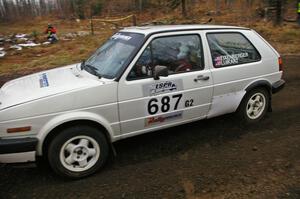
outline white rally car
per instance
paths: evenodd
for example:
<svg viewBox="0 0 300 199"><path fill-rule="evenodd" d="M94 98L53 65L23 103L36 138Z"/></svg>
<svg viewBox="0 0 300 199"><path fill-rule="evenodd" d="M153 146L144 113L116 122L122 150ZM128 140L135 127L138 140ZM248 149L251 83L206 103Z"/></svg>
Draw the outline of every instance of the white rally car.
<svg viewBox="0 0 300 199"><path fill-rule="evenodd" d="M35 161L36 157L45 156L53 170L60 175L71 178L81 178L93 173L104 165L111 151L113 142L129 137L198 120L209 118L228 113L237 112L242 122L251 123L259 121L271 107L271 95L283 88L285 83L282 79L282 62L279 54L255 31L247 28L227 26L190 25L156 26L126 28L115 34L90 57L84 62L34 74L10 81L3 85L0 91L0 163Z"/></svg>

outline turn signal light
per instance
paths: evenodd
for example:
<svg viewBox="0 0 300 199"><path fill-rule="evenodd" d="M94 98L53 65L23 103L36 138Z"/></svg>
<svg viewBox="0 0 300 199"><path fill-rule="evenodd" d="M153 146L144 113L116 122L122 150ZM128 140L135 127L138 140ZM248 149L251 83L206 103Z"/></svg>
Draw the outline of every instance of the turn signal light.
<svg viewBox="0 0 300 199"><path fill-rule="evenodd" d="M7 133L15 133L22 132L26 132L31 130L31 126L27 126L23 127L13 128L7 129Z"/></svg>

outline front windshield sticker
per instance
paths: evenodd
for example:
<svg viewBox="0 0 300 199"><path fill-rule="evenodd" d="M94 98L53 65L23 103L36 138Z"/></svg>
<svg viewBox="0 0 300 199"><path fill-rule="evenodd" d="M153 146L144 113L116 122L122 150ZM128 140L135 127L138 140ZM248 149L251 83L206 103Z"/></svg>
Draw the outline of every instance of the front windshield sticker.
<svg viewBox="0 0 300 199"><path fill-rule="evenodd" d="M248 57L248 53L246 52L244 53L234 54L230 55L218 56L214 59L215 65L216 66L222 66L234 64L238 64L240 58L244 58Z"/></svg>
<svg viewBox="0 0 300 199"><path fill-rule="evenodd" d="M165 81L164 81L152 84L147 84L143 85L143 95L146 96L155 96L160 94L174 92L178 91L183 90L183 83L181 79L177 79L179 80Z"/></svg>
<svg viewBox="0 0 300 199"><path fill-rule="evenodd" d="M181 110L180 112L174 113L170 113L160 116L153 117L147 118L145 120L145 124L146 128L148 126L162 123L174 120L181 118L182 118L182 113L183 113Z"/></svg>
<svg viewBox="0 0 300 199"><path fill-rule="evenodd" d="M112 38L113 39L119 39L123 40L128 41L132 38L131 36L123 35L121 33L117 33L113 35Z"/></svg>
<svg viewBox="0 0 300 199"><path fill-rule="evenodd" d="M39 78L40 88L47 87L49 86L48 77L47 79L47 74L45 73L43 73L39 75Z"/></svg>

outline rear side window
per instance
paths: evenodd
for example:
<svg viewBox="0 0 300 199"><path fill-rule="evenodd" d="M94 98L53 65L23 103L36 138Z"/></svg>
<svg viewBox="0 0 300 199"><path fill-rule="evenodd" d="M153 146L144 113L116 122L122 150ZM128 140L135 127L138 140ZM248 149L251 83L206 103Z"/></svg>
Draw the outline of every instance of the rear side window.
<svg viewBox="0 0 300 199"><path fill-rule="evenodd" d="M247 63L259 61L262 58L256 49L245 36L240 33L207 33L207 37L210 48L211 53L214 67L218 68L223 67L235 65Z"/></svg>

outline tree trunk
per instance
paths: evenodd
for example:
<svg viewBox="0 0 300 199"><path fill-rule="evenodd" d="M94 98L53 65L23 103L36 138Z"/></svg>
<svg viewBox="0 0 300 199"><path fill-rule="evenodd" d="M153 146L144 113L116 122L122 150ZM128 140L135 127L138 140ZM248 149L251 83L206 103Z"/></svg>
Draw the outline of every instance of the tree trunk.
<svg viewBox="0 0 300 199"><path fill-rule="evenodd" d="M280 25L282 21L282 0L276 0L276 7L275 5L276 9L276 12L275 25Z"/></svg>
<svg viewBox="0 0 300 199"><path fill-rule="evenodd" d="M186 17L187 16L186 9L186 0L181 0L182 14L183 17Z"/></svg>
<svg viewBox="0 0 300 199"><path fill-rule="evenodd" d="M139 6L139 11L142 11L143 9L143 0L139 0L139 4L138 8Z"/></svg>
<svg viewBox="0 0 300 199"><path fill-rule="evenodd" d="M216 14L219 15L220 13L220 0L215 0L216 10Z"/></svg>

